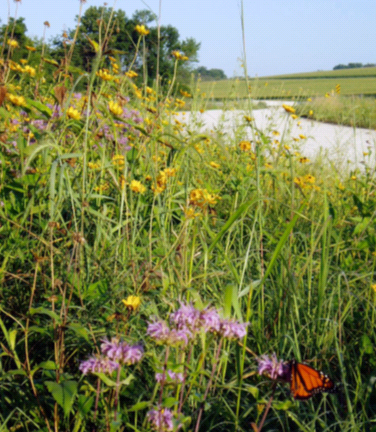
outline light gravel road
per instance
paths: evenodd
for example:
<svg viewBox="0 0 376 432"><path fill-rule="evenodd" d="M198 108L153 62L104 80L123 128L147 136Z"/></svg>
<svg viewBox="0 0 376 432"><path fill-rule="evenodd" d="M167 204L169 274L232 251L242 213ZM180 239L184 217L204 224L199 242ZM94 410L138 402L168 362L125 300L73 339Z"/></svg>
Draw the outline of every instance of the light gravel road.
<svg viewBox="0 0 376 432"><path fill-rule="evenodd" d="M281 140L283 136L297 138L303 134L306 138L293 143L295 148L303 155L313 160L320 155L336 169L346 171L358 168L363 169L365 165L375 169L376 131L372 130L329 124L303 119L293 120L282 107L282 102L292 105L291 102L275 101L268 101L268 109L254 110L252 114L256 128L269 134L273 129L281 134L277 138ZM202 113L179 113L178 119L194 126L194 121L199 122L199 131L214 130L222 125L223 131L231 135L238 126L244 123L244 115L250 112L238 111L209 110Z"/></svg>

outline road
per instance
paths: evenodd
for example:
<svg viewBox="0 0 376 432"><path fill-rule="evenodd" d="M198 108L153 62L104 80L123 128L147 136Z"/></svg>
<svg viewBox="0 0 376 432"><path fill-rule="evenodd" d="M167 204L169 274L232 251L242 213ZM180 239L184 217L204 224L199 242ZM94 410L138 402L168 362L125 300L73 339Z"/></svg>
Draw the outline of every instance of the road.
<svg viewBox="0 0 376 432"><path fill-rule="evenodd" d="M312 160L318 157L328 162L336 169L348 171L356 168L363 169L366 165L374 169L376 162L376 131L318 122L305 119L293 119L282 107L282 103L287 103L291 105L292 102L270 101L268 109L255 110L251 113L237 110L224 112L220 110L209 110L202 113L179 113L178 119L189 124L191 129L196 129L202 131L220 129L232 137L235 130L245 124L244 115L253 117L256 128L273 137L291 146L305 156ZM271 135L272 130L279 132L280 136ZM249 132L248 139L254 138ZM299 135L307 137L302 139ZM299 139L299 141L292 140L294 138Z"/></svg>

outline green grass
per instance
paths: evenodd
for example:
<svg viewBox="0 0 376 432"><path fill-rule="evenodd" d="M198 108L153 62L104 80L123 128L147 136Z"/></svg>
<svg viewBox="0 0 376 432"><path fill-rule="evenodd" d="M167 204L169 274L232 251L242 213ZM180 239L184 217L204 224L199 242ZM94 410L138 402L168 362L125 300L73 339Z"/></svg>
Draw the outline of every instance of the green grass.
<svg viewBox="0 0 376 432"><path fill-rule="evenodd" d="M363 68L355 69L317 72L276 76L264 77L248 80L251 87L250 96L255 99L298 99L308 97L322 96L328 93L334 92L336 85L341 84L341 95L376 95L376 68ZM200 82L200 88L212 98L217 99L225 98L234 99L247 97L247 90L245 80L230 80L232 79L213 82Z"/></svg>
<svg viewBox="0 0 376 432"><path fill-rule="evenodd" d="M346 97L335 95L337 96L325 98L327 97L316 98L298 105L296 110L296 114L319 121L327 122L337 124L372 129L376 129L376 99L363 97Z"/></svg>

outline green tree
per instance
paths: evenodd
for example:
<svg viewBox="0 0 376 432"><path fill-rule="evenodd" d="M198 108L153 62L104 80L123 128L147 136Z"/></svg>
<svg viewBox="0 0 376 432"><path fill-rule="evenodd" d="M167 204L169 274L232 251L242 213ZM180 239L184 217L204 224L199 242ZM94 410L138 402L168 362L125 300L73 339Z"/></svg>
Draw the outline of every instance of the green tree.
<svg viewBox="0 0 376 432"><path fill-rule="evenodd" d="M181 42L178 30L172 26L161 26L159 45L157 25L151 26L152 21L156 21L155 15L146 10L136 11L131 18L127 17L124 11L120 10L114 12L111 19L111 9L106 7L96 7L92 6L87 9L80 22L79 29L71 62L72 65L89 71L93 60L96 54L90 40L101 44L104 53L111 54L119 59L123 70L128 70L133 61L139 36L135 28L137 24L143 24L147 26L150 32L142 42L133 68L142 76L144 67L144 61L146 61L146 69L149 84L156 76L157 71L158 51L159 46L159 74L163 81L171 78L174 68L174 59L171 55L172 51L177 50L182 51L190 59L186 62L179 64L179 70L189 70L192 63L197 61L197 57L200 44L190 37ZM59 36L52 41L55 59L64 57L69 49L67 39L73 41L75 30L69 30L67 37Z"/></svg>

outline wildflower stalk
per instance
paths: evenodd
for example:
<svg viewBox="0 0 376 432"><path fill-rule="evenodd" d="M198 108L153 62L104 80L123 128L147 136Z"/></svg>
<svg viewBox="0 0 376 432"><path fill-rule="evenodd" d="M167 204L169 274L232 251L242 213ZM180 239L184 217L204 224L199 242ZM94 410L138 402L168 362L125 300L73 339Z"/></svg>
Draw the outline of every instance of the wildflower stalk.
<svg viewBox="0 0 376 432"><path fill-rule="evenodd" d="M266 419L268 413L270 409L275 392L276 388L277 382L274 382L272 389L272 394L265 409L262 419L257 429L257 432L261 432L263 426Z"/></svg>
<svg viewBox="0 0 376 432"><path fill-rule="evenodd" d="M117 410L119 398L120 384L120 375L121 367L118 367L117 371L116 388L114 404L114 418L115 422L117 418Z"/></svg>
<svg viewBox="0 0 376 432"><path fill-rule="evenodd" d="M175 83L177 73L178 59L175 60L174 68L173 79L172 77L171 83L166 96L165 100L167 101L170 96L171 93L174 85Z"/></svg>
<svg viewBox="0 0 376 432"><path fill-rule="evenodd" d="M188 365L189 365L193 349L193 345L191 345L185 364L184 371L184 380L181 387L180 394L179 402L178 413L181 413L184 402L184 396L185 384L187 379L188 373Z"/></svg>
<svg viewBox="0 0 376 432"><path fill-rule="evenodd" d="M165 358L163 368L163 376L166 376L167 366L168 359L169 355L169 346L167 346L165 354ZM162 401L163 392L164 384L165 380L162 380L161 385L159 399L159 404L161 407Z"/></svg>
<svg viewBox="0 0 376 432"><path fill-rule="evenodd" d="M221 337L218 347L213 364L213 365L209 381L205 391L203 400L205 400L201 404L196 424L195 431L196 432L198 432L200 424L204 406L204 404L207 397L212 384L215 372L217 366L220 353L222 347L223 339Z"/></svg>
<svg viewBox="0 0 376 432"><path fill-rule="evenodd" d="M96 396L94 410L93 421L95 422L97 416L99 401L100 392L101 382L100 378L98 378L97 381L97 385Z"/></svg>

